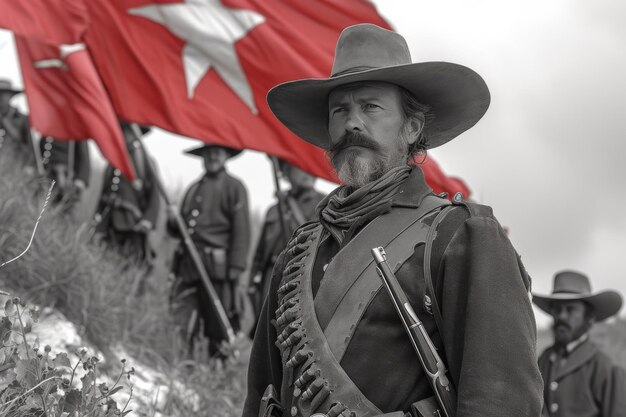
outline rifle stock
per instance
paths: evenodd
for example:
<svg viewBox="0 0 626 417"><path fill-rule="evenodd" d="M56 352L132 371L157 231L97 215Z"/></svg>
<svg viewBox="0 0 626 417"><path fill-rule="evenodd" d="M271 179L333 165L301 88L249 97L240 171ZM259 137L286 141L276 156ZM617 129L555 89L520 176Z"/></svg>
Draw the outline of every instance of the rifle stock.
<svg viewBox="0 0 626 417"><path fill-rule="evenodd" d="M454 417L456 409L456 393L446 374L447 370L433 343L421 322L414 311L396 277L386 260L386 254L383 248L379 247L371 250L374 259L377 265L377 271L385 286L406 330L412 345L429 380L439 406L438 414L442 417Z"/></svg>

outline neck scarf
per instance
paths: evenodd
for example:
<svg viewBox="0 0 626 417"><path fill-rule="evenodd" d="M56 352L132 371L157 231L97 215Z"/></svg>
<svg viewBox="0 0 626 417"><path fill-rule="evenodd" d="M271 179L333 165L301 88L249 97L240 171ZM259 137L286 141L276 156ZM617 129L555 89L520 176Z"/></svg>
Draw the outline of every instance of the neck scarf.
<svg viewBox="0 0 626 417"><path fill-rule="evenodd" d="M321 224L341 246L349 231L351 233L355 230L350 230L354 226L361 225L379 215L391 211L391 201L411 172L411 166L404 165L390 170L380 178L354 190L347 186L342 186L338 188L321 201L317 209Z"/></svg>

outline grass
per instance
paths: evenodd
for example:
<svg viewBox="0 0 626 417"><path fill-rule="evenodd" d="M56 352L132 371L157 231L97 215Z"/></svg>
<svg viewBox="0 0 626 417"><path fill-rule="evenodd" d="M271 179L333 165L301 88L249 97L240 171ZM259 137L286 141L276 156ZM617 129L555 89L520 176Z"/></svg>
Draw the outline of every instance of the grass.
<svg viewBox="0 0 626 417"><path fill-rule="evenodd" d="M57 207L49 206L42 219L31 248L22 258L0 268L0 288L38 305L56 308L78 327L81 335L107 355L111 355L115 346L121 346L135 358L170 376L171 388L170 403L166 407L170 415L199 416L230 416L240 414L244 397L245 358L240 359L223 369L203 356L196 356L194 361L188 362L169 312L169 283L165 264L157 265L148 277L146 267L131 262L104 244L93 239L90 225L66 215ZM49 184L47 180L30 176L23 171L23 162L5 148L0 153L0 264L12 258L26 248ZM197 394L196 407L190 408L185 396L189 388ZM141 296L135 293L139 281L146 278L146 291Z"/></svg>

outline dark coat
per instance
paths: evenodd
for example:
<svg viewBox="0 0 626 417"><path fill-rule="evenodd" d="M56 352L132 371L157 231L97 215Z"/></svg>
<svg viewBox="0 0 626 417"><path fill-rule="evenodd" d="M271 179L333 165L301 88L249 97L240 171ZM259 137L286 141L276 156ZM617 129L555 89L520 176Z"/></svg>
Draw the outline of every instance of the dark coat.
<svg viewBox="0 0 626 417"><path fill-rule="evenodd" d="M28 117L20 112L16 107L10 107L8 113L0 115L0 138L1 146L11 147L24 157L33 167L36 164L33 144Z"/></svg>
<svg viewBox="0 0 626 417"><path fill-rule="evenodd" d="M228 268L235 268L243 271L247 264L247 256L250 240L250 225L247 192L244 185L238 180L223 170L214 176L206 175L191 185L185 195L181 208L181 215L195 244L202 250L207 247L225 249L227 256ZM185 254L181 245L179 256ZM176 233L175 229L170 226L170 230Z"/></svg>
<svg viewBox="0 0 626 417"><path fill-rule="evenodd" d="M444 321L442 330L438 332L432 316L428 314L424 304L425 287L423 275L424 245L416 246L414 253L398 270L397 277L434 342L446 359L452 380L457 387L458 399L457 417L539 416L541 409L542 381L537 367L535 351L536 335L534 317L529 297L530 280L509 240L495 218L489 214L470 216L464 206L453 209L438 229L431 261L433 278ZM385 292L381 291L371 301L356 329L340 365L364 395L384 412L409 411L411 403L432 396L432 391L397 315ZM284 267L284 256L278 260L268 298L264 306L252 350L248 375L248 394L243 413L245 417L257 416L260 399L268 383L280 388L282 380L282 364L279 351L274 344L277 337L274 327L270 324L277 306L277 289ZM425 182L421 170L415 167L399 194L394 197L392 208L400 206L417 208L424 197L432 192ZM339 249L333 239L325 239L318 249L313 271L313 293L317 291L325 266Z"/></svg>
<svg viewBox="0 0 626 417"><path fill-rule="evenodd" d="M64 140L56 140L49 136L40 140L40 149L42 156L42 162L49 178L62 181L68 176L69 150L71 144L75 147L74 156L73 171L72 175L74 180L79 180L83 181L85 185L89 184L91 165L87 140L80 140L71 142ZM60 178L60 172L63 172L64 178Z"/></svg>
<svg viewBox="0 0 626 417"><path fill-rule="evenodd" d="M144 219L155 225L159 212L161 201L156 183L156 174L153 170L151 161L142 146L136 143L139 139L136 139L129 144L128 148L138 180L132 183L122 175L120 170L109 165L104 172L102 193L100 202L97 211L102 218L98 226L98 230L106 233L108 229L118 232L131 232L137 223Z"/></svg>
<svg viewBox="0 0 626 417"><path fill-rule="evenodd" d="M623 369L613 365L609 357L599 350L593 342L587 340L574 349L566 358L560 358L553 347L548 348L539 358L539 365L545 385L543 415L553 417L626 417L626 375Z"/></svg>

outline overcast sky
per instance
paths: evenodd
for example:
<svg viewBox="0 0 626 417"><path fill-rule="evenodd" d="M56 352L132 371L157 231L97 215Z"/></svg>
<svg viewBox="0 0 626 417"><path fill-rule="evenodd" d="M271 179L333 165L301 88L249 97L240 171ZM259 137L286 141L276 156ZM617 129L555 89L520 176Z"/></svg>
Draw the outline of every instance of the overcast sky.
<svg viewBox="0 0 626 417"><path fill-rule="evenodd" d="M379 11L408 41L414 61L451 61L469 66L483 76L492 91L491 109L477 126L432 154L448 174L462 177L472 189L476 199L492 206L499 221L510 229L510 237L534 280L534 290L540 293L550 293L554 272L565 268L581 270L591 277L595 289L614 288L626 294L626 199L623 182L626 177L626 33L626 3L622 0L527 0L516 4L495 0L473 1L436 1L376 0ZM183 156L179 151L197 143L155 131L145 143L158 161L164 179L174 187L184 187L201 173L200 162ZM264 210L271 203L273 190L269 165L263 155L247 152L229 163L229 170L247 184L253 209ZM0 76L8 76L21 85L10 38L6 32L0 31ZM538 323L547 324L546 316L538 314ZM322 183L319 188L330 190L332 185Z"/></svg>

